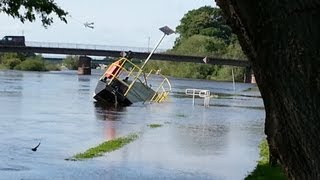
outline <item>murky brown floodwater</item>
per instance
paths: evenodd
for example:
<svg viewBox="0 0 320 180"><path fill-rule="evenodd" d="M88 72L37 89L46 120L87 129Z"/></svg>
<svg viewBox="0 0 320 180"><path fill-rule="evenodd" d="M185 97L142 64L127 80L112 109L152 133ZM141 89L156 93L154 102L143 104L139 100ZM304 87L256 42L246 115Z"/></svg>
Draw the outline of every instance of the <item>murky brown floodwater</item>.
<svg viewBox="0 0 320 180"><path fill-rule="evenodd" d="M100 73L96 70L94 75L88 76L78 76L75 71L53 72L37 73L39 72L0 71L0 179L169 179L243 179L255 166L258 159L258 145L263 136L263 127L265 114L262 101L257 90L247 91L255 85L245 84L236 84L236 95L225 95L233 93L232 83L175 79L171 78L173 92L165 103L159 104L136 104L125 108L103 107L95 105L92 95ZM104 156L88 160L74 162L63 160L107 140L136 132L141 133L139 139L119 150L109 153ZM194 88L207 89L214 93L220 93L219 98L211 100L209 109L202 106L203 100L197 98L195 106L192 106L192 99L183 94L186 88ZM152 123L164 124L159 128L153 129L147 126ZM39 149L35 153L30 149L41 141Z"/></svg>

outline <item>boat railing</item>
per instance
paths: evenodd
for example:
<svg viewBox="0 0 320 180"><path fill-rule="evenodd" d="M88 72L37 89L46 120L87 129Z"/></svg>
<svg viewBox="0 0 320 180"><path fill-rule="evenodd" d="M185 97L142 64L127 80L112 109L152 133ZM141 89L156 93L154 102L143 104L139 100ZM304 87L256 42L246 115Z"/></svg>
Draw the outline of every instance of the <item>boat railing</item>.
<svg viewBox="0 0 320 180"><path fill-rule="evenodd" d="M162 80L161 82L155 90L155 93L151 99L150 102L161 102L168 97L168 96L171 91L171 84L167 77L159 73L156 73L156 75L160 76ZM158 71L152 70L148 73L147 78L148 78L152 72L156 72Z"/></svg>
<svg viewBox="0 0 320 180"><path fill-rule="evenodd" d="M105 73L101 78L105 78L107 75L111 76L110 80L108 83L109 86L115 79L125 85L127 90L124 92L124 96L126 96L136 82L140 82L146 86L148 86L148 79L153 72L155 72L155 70L151 70L150 72L146 74L142 69L128 59L126 58L122 58L117 61L111 64L109 67L114 67L115 70L108 74L107 73L108 69ZM155 93L151 99L150 102L160 102L164 100L168 95L171 90L171 85L169 81L166 77L161 74L155 74L160 77L161 77L162 80L156 88ZM132 79L132 81L125 81L124 82L123 77L125 77L125 79Z"/></svg>

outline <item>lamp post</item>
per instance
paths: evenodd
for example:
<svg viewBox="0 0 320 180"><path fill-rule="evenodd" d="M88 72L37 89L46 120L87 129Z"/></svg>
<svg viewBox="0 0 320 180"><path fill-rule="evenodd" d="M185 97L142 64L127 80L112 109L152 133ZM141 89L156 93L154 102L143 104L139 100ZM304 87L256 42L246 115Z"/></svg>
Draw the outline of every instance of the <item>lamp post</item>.
<svg viewBox="0 0 320 180"><path fill-rule="evenodd" d="M158 29L163 32L163 36L161 37L159 41L153 49L145 61L141 67L141 69L143 69L147 62L148 62L152 55L156 50L161 43L164 38L166 35L170 35L176 32L167 26L165 26Z"/></svg>

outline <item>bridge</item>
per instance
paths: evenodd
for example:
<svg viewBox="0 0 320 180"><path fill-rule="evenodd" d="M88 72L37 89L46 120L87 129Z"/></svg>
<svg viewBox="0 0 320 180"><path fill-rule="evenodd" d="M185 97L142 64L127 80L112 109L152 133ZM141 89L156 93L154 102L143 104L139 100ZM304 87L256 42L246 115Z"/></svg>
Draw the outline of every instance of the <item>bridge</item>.
<svg viewBox="0 0 320 180"><path fill-rule="evenodd" d="M26 46L0 45L0 52L14 52L29 53L52 54L72 55L89 56L114 57L119 57L121 52L126 51L126 52L131 51L132 53L131 57L138 59L146 59L150 53L150 50L146 48L129 47L121 46L111 46L91 45L81 44L59 43L33 42L25 42ZM167 53L166 50L159 49L153 54L151 59L156 60L172 61L179 62L183 62L204 63L204 58L206 58L206 63L208 64L233 66L242 67L246 68L245 82L252 82L252 74L251 65L249 61L244 60L230 59L218 58L214 57L194 56L179 55Z"/></svg>
<svg viewBox="0 0 320 180"><path fill-rule="evenodd" d="M121 52L126 51L132 51L132 57L139 59L146 59L149 54L149 49L145 48L119 46L88 45L84 44L58 43L36 42L26 42L26 46L25 46L0 45L0 52L16 52L31 53L52 54L75 55L91 56L112 57L119 57ZM157 52L152 55L152 59L157 60L171 61L182 62L186 62L203 63L204 56L192 56L178 55L166 53L166 50L161 49L156 51ZM228 59L219 58L213 57L206 57L207 64L223 65L243 67L246 67L250 68L250 62L244 60Z"/></svg>

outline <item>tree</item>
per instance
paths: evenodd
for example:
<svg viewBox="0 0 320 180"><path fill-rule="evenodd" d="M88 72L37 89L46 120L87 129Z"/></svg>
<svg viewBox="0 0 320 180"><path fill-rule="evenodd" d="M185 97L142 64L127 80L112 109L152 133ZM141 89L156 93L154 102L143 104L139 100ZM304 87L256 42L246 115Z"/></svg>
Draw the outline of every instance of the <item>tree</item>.
<svg viewBox="0 0 320 180"><path fill-rule="evenodd" d="M177 26L176 30L179 34L179 36L176 40L175 45L172 51L177 54L209 56L233 58L236 59L246 59L244 54L242 52L236 35L232 33L231 28L222 16L222 12L220 8L216 8L208 6L204 6L187 12L180 21L181 22L179 26Z"/></svg>
<svg viewBox="0 0 320 180"><path fill-rule="evenodd" d="M181 25L177 26L176 30L180 35L180 36L176 41L174 46L178 46L180 42L181 41L190 37L194 35L201 35L219 38L223 40L228 43L230 42L232 33L231 28L227 25L225 21L222 17L222 14L221 9L208 6L205 6L198 9L192 10L185 14L183 18L181 19L180 24Z"/></svg>
<svg viewBox="0 0 320 180"><path fill-rule="evenodd" d="M276 1L264 0L255 1L235 0L216 0L217 4L221 7L226 18L232 27L233 31L238 35L242 48L251 62L260 91L263 98L266 112L265 133L266 133L271 155L274 159L278 159L281 165L290 179L320 179L320 80L320 20L320 4L318 0L310 0L306 1L296 0L280 0Z"/></svg>
<svg viewBox="0 0 320 180"><path fill-rule="evenodd" d="M4 13L14 18L18 18L21 22L25 22L26 20L32 22L36 20L36 16L35 15L37 14L41 20L44 27L50 26L53 21L53 17L50 15L55 14L63 21L66 22L66 16L68 13L59 7L54 1L55 0L3 0L1 1L0 2L0 13Z"/></svg>
<svg viewBox="0 0 320 180"><path fill-rule="evenodd" d="M181 41L180 45L175 48L174 52L175 54L192 55L202 55L206 56L211 55L217 56L221 55L226 48L227 46L222 40L218 38L201 35L194 35Z"/></svg>
<svg viewBox="0 0 320 180"><path fill-rule="evenodd" d="M5 54L0 54L0 64L2 64L2 66L7 68L10 69L14 69L15 66L21 63L21 59L20 59L18 54L16 53L3 53Z"/></svg>
<svg viewBox="0 0 320 180"><path fill-rule="evenodd" d="M79 60L79 56L68 56L64 59L63 60L62 64L68 68L68 69L73 70L77 70L78 68Z"/></svg>

